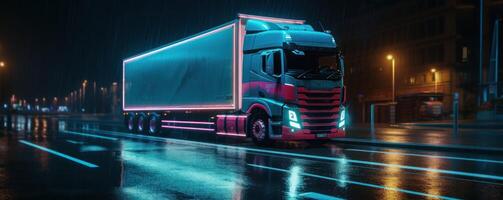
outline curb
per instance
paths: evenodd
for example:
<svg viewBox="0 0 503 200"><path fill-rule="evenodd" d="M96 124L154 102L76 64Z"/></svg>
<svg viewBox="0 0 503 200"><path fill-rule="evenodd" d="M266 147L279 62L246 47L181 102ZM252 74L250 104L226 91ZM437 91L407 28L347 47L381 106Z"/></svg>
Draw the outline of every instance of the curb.
<svg viewBox="0 0 503 200"><path fill-rule="evenodd" d="M465 152L476 153L503 154L503 148L494 148L476 147L461 145L444 145L440 146L428 144L412 143L405 143L387 142L376 140L359 139L345 138L338 138L336 139L332 139L332 141L338 143L355 144L375 146L388 147L406 148L411 149L434 150L445 151L455 151L459 152L460 151Z"/></svg>

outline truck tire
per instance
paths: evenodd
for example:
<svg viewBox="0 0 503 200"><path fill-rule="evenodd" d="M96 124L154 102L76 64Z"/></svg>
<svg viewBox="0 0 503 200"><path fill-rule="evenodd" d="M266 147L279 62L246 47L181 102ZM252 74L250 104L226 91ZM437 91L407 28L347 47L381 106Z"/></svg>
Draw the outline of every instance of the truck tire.
<svg viewBox="0 0 503 200"><path fill-rule="evenodd" d="M157 135L159 133L161 126L161 120L158 114L152 114L149 119L148 128L148 134L151 135Z"/></svg>
<svg viewBox="0 0 503 200"><path fill-rule="evenodd" d="M137 128L136 115L133 113L127 115L127 127L128 131L133 133L136 132Z"/></svg>
<svg viewBox="0 0 503 200"><path fill-rule="evenodd" d="M261 112L256 112L258 113L253 113L250 117L248 126L248 130L255 144L261 146L267 146L271 144L272 142L270 138L269 131L269 119L267 115L265 113Z"/></svg>
<svg viewBox="0 0 503 200"><path fill-rule="evenodd" d="M146 115L142 114L141 113L138 117L137 122L137 132L141 134L146 133L147 133L148 129L148 119Z"/></svg>

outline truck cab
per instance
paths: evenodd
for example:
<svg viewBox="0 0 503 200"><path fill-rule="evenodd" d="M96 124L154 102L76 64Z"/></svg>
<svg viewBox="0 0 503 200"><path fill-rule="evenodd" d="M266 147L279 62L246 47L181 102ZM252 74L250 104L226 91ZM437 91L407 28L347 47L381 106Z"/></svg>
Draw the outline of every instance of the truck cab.
<svg viewBox="0 0 503 200"><path fill-rule="evenodd" d="M275 22L257 19L247 19L246 24L246 31L243 47L243 112L249 113L247 134L259 143L265 143L273 139L295 140L327 139L337 137L342 137L345 133L344 90L343 75L344 71L343 58L335 42L334 38L330 33L315 31L312 26L303 23Z"/></svg>

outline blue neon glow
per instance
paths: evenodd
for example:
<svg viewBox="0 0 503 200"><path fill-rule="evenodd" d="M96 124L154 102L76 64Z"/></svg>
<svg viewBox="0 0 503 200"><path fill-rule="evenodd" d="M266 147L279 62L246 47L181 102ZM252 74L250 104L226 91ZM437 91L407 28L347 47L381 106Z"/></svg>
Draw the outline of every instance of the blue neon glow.
<svg viewBox="0 0 503 200"><path fill-rule="evenodd" d="M75 162L88 167L93 168L97 168L98 166L94 164L87 162L71 156L61 153L57 151L52 150L42 146L37 145L33 143L23 140L19 140L20 143L36 148L41 150L52 154L58 156Z"/></svg>
<svg viewBox="0 0 503 200"><path fill-rule="evenodd" d="M402 155L409 156L422 157L439 158L444 159L461 160L479 162L486 162L490 163L503 164L503 161L493 160L485 159L465 158L461 157L445 156L429 155L425 154L405 153L397 152L381 151L371 150L353 149L345 149L345 151L354 151L359 152L376 153L387 154Z"/></svg>
<svg viewBox="0 0 503 200"><path fill-rule="evenodd" d="M340 128L344 127L345 123L345 120L343 120L339 122L338 127Z"/></svg>
<svg viewBox="0 0 503 200"><path fill-rule="evenodd" d="M325 200L343 200L342 198L338 198L333 196L326 195L314 192L307 192L299 195L301 197L307 198L308 199Z"/></svg>
<svg viewBox="0 0 503 200"><path fill-rule="evenodd" d="M297 122L298 119L296 114L295 111L289 110L288 113L290 122L291 121Z"/></svg>
<svg viewBox="0 0 503 200"><path fill-rule="evenodd" d="M352 164L360 164L376 166L383 167L391 167L410 170L417 171L422 171L462 176L496 180L503 181L503 176L475 173L448 170L431 168L420 167L405 165L384 163L368 161L347 159L348 158L328 157L305 154L294 153L252 148L232 146L228 145L216 144L192 141L178 139L168 138L164 138L152 136L136 135L124 132L110 131L106 131L95 129L86 129L93 131L98 131L102 133L116 136L134 138L145 139L153 141L168 142L175 142L183 144L183 143L191 145L198 145L210 147L214 147L223 148L253 152L262 153L266 153L270 154L294 157L303 158L322 160L329 161L346 162Z"/></svg>
<svg viewBox="0 0 503 200"><path fill-rule="evenodd" d="M456 198L438 195L429 194L421 192L414 191L395 187L390 187L379 185L361 182L348 180L344 180L344 182L350 184L357 185L374 188L378 189L382 189L400 192L415 195L433 198L444 199L453 200L458 198ZM293 173L289 170L271 167L260 165L251 164L247 164L247 165L252 167L276 171L287 173ZM339 182L343 181L335 178L318 175L309 173L299 172L300 175L317 178L327 180Z"/></svg>
<svg viewBox="0 0 503 200"><path fill-rule="evenodd" d="M297 129L301 129L301 126L299 122L298 121L299 117L298 119L297 113L293 110L288 110L288 118L290 127L297 128Z"/></svg>
<svg viewBox="0 0 503 200"><path fill-rule="evenodd" d="M97 135L84 133L72 131L63 130L65 131L59 131L61 132L69 134L71 134L83 136L96 138L115 141L119 140L116 138L109 137Z"/></svg>

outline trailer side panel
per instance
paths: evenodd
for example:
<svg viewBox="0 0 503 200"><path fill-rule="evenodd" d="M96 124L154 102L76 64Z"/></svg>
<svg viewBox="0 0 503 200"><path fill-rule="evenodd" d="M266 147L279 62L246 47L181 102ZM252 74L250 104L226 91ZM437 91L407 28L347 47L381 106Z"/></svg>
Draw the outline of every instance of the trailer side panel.
<svg viewBox="0 0 503 200"><path fill-rule="evenodd" d="M124 89L123 108L127 111L170 110L215 109L235 109L235 82L236 77L235 69L236 25L232 23L174 43L123 61L123 83Z"/></svg>

